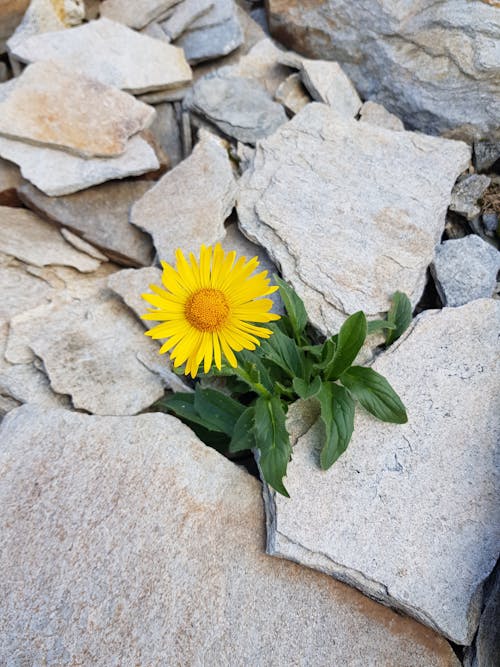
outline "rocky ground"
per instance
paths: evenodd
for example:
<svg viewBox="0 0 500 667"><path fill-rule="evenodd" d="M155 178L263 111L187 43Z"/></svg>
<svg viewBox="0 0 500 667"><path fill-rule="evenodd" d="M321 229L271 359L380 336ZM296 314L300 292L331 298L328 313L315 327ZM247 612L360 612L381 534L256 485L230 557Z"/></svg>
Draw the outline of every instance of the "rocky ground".
<svg viewBox="0 0 500 667"><path fill-rule="evenodd" d="M495 667L498 654L498 480L499 404L498 340L500 305L498 297L500 185L499 70L500 10L493 1L417 2L411 12L387 0L369 2L267 0L267 17L262 3L227 0L9 0L0 3L0 454L0 665L299 665ZM316 467L317 428L314 405L300 401L287 417L295 451L287 479L291 500L274 494L254 477L204 444L176 418L149 410L166 391L192 390L144 333L142 292L160 279L159 259L172 261L177 246L188 252L218 241L241 254L260 256L263 267L281 274L305 301L312 325L323 335L335 332L348 315L362 308L373 320L387 310L395 290L407 292L417 315L404 337L383 353L373 339L366 360L387 377L407 406L410 421L405 426L384 424L360 413L350 448L327 473Z"/></svg>

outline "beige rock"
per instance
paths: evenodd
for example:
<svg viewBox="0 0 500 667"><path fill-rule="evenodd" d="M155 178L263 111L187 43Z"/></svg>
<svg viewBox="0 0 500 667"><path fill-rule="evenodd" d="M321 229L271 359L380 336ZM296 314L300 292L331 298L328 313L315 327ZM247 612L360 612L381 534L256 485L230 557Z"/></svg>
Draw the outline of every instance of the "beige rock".
<svg viewBox="0 0 500 667"><path fill-rule="evenodd" d="M115 273L108 278L108 286L121 297L126 304L136 315L139 319L146 312L149 306L141 297L142 293L149 292L149 286L152 284L159 286L162 284L161 280L162 272L159 268L151 266L140 269L125 269ZM154 326L158 323L144 320L140 320L145 328L149 328Z"/></svg>
<svg viewBox="0 0 500 667"><path fill-rule="evenodd" d="M0 284L2 297L0 300L0 322L10 320L10 318L17 314L49 301L54 292L53 288L43 280L27 272L25 265L15 259L11 259L0 265Z"/></svg>
<svg viewBox="0 0 500 667"><path fill-rule="evenodd" d="M25 11L30 3L30 0L3 0L0 4L0 53L5 52L5 45L6 41L11 35L21 21Z"/></svg>
<svg viewBox="0 0 500 667"><path fill-rule="evenodd" d="M22 42L29 37L51 31L62 31L71 26L78 25L84 19L85 13L85 8L82 0L31 0L28 8L22 19L20 24L7 42L9 53L13 52L18 44Z"/></svg>
<svg viewBox="0 0 500 667"><path fill-rule="evenodd" d="M500 327L500 302L485 298L462 307L426 312L417 319L403 339L377 358L372 367L388 379L405 403L410 421L404 425L382 423L361 410L356 415L354 435L348 449L327 472L320 470L316 458L321 430L318 424L298 440L285 482L292 499L268 498L268 551L326 572L354 586L378 600L410 614L460 645L472 643L482 606L483 585L497 561L500 534L496 513L500 498L499 471L494 462L500 440L497 398L500 390L497 334Z"/></svg>
<svg viewBox="0 0 500 667"><path fill-rule="evenodd" d="M139 29L154 21L160 20L180 0L136 0L132 3L128 0L105 0L101 3L100 12L101 16L126 25L132 28Z"/></svg>
<svg viewBox="0 0 500 667"><path fill-rule="evenodd" d="M161 41L136 32L119 23L103 18L65 32L49 33L28 39L17 46L14 55L23 62L31 62L50 59L79 72L104 84L123 89L133 93L141 93L186 85L192 78L192 72L181 49Z"/></svg>
<svg viewBox="0 0 500 667"><path fill-rule="evenodd" d="M208 13L215 5L215 0L184 0L175 6L171 15L168 19L161 24L161 26L165 33L172 41L178 37L198 18Z"/></svg>
<svg viewBox="0 0 500 667"><path fill-rule="evenodd" d="M104 255L92 245L84 240L83 238L75 234L67 229L63 227L59 230L65 240L78 250L102 262L107 262L108 258Z"/></svg>
<svg viewBox="0 0 500 667"><path fill-rule="evenodd" d="M385 109L382 105L372 101L366 101L362 106L360 110L360 121L369 123L395 131L402 131L405 129L402 121L396 116Z"/></svg>
<svg viewBox="0 0 500 667"><path fill-rule="evenodd" d="M10 162L0 158L0 206L18 206L20 202L17 196L17 188L21 185L22 181L21 174L18 166Z"/></svg>
<svg viewBox="0 0 500 667"><path fill-rule="evenodd" d="M210 245L224 237L224 221L229 215L234 205L236 197L236 184L228 155L226 143L208 132L200 131L200 139L191 156L182 162L174 169L163 176L157 184L132 206L130 221L152 235L159 258L168 262L173 262L175 258L175 250L179 247L186 252L192 251L197 253L202 243Z"/></svg>
<svg viewBox="0 0 500 667"><path fill-rule="evenodd" d="M28 663L76 664L89 662L110 665L298 665L364 667L371 664L404 667L457 667L459 663L447 643L431 631L384 608L334 580L285 561L269 558L261 551L264 534L259 484L255 479L201 443L190 430L173 417L156 413L124 418L98 417L60 410L45 411L27 405L5 417L0 434L1 571L4 612L0 618L0 662L20 656Z"/></svg>
<svg viewBox="0 0 500 667"><path fill-rule="evenodd" d="M67 243L56 228L33 213L20 208L0 207L0 251L37 266L44 266L52 264L71 266L83 272L90 272L96 270L99 266L100 262L86 254L77 250Z"/></svg>
<svg viewBox="0 0 500 667"><path fill-rule="evenodd" d="M100 249L111 259L121 264L136 266L150 265L153 258L153 245L150 237L129 223L130 206L151 188L152 183L148 181L129 181L108 183L74 194L55 198L47 196L29 184L23 185L18 192L25 204L42 215L70 229L87 241Z"/></svg>
<svg viewBox="0 0 500 667"><path fill-rule="evenodd" d="M297 113L312 100L311 99L303 85L300 74L296 73L287 77L283 83L277 88L275 95L275 99L284 106L287 110L293 114Z"/></svg>
<svg viewBox="0 0 500 667"><path fill-rule="evenodd" d="M54 148L44 148L0 137L0 155L5 158L19 165L23 176L46 194L52 196L59 196L73 193L113 179L120 179L130 176L140 175L158 169L160 165L153 148L140 136L134 136L127 143L124 153L118 157L85 159Z"/></svg>
<svg viewBox="0 0 500 667"><path fill-rule="evenodd" d="M125 151L128 139L151 123L155 110L127 94L83 76L75 76L74 72L56 63L47 61L35 63L27 67L18 79L15 87L6 100L0 104L0 134L15 139L19 139L38 145L61 148L86 157L100 156L107 157L119 155Z"/></svg>

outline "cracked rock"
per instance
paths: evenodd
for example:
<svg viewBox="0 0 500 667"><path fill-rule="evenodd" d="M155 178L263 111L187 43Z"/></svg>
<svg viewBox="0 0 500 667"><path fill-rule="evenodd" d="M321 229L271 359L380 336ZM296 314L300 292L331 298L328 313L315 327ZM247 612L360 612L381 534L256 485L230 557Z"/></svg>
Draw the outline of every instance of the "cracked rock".
<svg viewBox="0 0 500 667"><path fill-rule="evenodd" d="M481 208L477 202L491 183L491 179L484 175L473 174L461 179L454 186L451 197L450 210L454 211L465 216L469 220L471 220L481 213Z"/></svg>
<svg viewBox="0 0 500 667"><path fill-rule="evenodd" d="M458 644L471 644L480 616L483 584L496 564L500 535L496 512L500 500L498 470L494 463L500 439L497 398L500 389L497 338L500 322L500 302L485 298L461 307L423 313L398 343L377 358L372 367L387 378L406 404L409 420L405 425L382 423L361 410L356 414L354 434L348 449L326 473L319 468L317 450L321 435L320 421L297 440L285 483L291 498L267 493L268 552L325 572L360 589L366 594L420 620ZM300 417L293 429L294 436L301 424Z"/></svg>

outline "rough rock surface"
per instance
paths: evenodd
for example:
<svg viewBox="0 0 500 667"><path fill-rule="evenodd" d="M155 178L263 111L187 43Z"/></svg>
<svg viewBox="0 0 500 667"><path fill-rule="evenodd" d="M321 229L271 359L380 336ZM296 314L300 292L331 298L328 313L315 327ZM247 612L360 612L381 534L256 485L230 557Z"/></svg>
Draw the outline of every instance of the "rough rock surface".
<svg viewBox="0 0 500 667"><path fill-rule="evenodd" d="M31 64L16 80L16 85L5 101L0 104L0 134L12 139L18 139L39 145L61 148L86 157L108 157L120 155L124 152L129 138L149 125L154 118L154 109L136 100L132 96L83 76L75 76L74 72L56 63L47 61Z"/></svg>
<svg viewBox="0 0 500 667"><path fill-rule="evenodd" d="M149 284L161 286L161 282L162 270L156 267L152 266L139 269L125 269L115 273L108 278L108 286L122 298L129 308L134 311L138 318L147 311L149 306L147 302L141 298L141 294L149 291ZM155 326L158 322L140 320L146 329Z"/></svg>
<svg viewBox="0 0 500 667"><path fill-rule="evenodd" d="M100 10L101 16L123 23L132 28L139 29L144 27L148 24L159 19L176 4L179 0L136 0L132 3L128 0L105 0L101 3Z"/></svg>
<svg viewBox="0 0 500 667"><path fill-rule="evenodd" d="M303 85L300 74L296 73L289 76L277 89L275 95L275 99L285 107L289 111L294 114L298 113L303 108L311 101L311 99Z"/></svg>
<svg viewBox="0 0 500 667"><path fill-rule="evenodd" d="M360 122L366 122L395 131L404 131L404 125L400 119L386 110L382 105L372 101L366 101L362 106L360 110Z"/></svg>
<svg viewBox="0 0 500 667"><path fill-rule="evenodd" d="M151 181L135 181L133 182L111 182L77 193L56 198L47 196L30 184L25 184L19 188L19 195L27 206L59 224L73 230L90 243L98 247L112 260L128 266L145 266L151 264L153 257L153 248L151 238L129 223L130 209L133 203L143 196L152 185Z"/></svg>
<svg viewBox="0 0 500 667"><path fill-rule="evenodd" d="M171 15L168 19L161 24L161 27L170 40L174 40L180 36L195 20L208 13L215 5L215 0L184 0L175 6Z"/></svg>
<svg viewBox="0 0 500 667"><path fill-rule="evenodd" d="M0 458L1 594L5 609L0 618L0 661L60 664L93 663L135 665L175 664L192 665L348 665L355 667L396 664L401 667L457 667L459 663L444 640L412 620L398 616L330 578L262 554L263 526L258 482L200 442L190 430L173 417L157 414L120 418L90 416L62 410L43 411L27 405L8 415L2 424Z"/></svg>
<svg viewBox="0 0 500 667"><path fill-rule="evenodd" d="M30 0L3 0L0 6L0 54L5 51L5 44L8 39L22 20L25 11L30 3Z"/></svg>
<svg viewBox="0 0 500 667"><path fill-rule="evenodd" d="M20 43L32 36L51 31L64 31L67 27L78 25L83 20L85 13L85 8L83 0L31 0L28 8L24 15L20 24L10 38L7 43L9 54Z"/></svg>
<svg viewBox="0 0 500 667"><path fill-rule="evenodd" d="M237 206L241 229L246 235L268 249L271 257L307 304L310 320L323 332L336 331L346 315L361 309L370 317L389 309L391 295L398 290L406 292L415 305L425 285L426 271L443 230L450 192L456 178L469 163L470 149L463 143L406 132L395 132L353 120L342 118L326 105L311 103L270 137L258 143L252 166L245 172L241 180Z"/></svg>
<svg viewBox="0 0 500 667"><path fill-rule="evenodd" d="M496 285L497 274L500 269L500 252L476 235L469 235L463 238L446 241L436 248L436 255L432 269L438 291L444 304L452 307L461 306L475 299L492 296Z"/></svg>
<svg viewBox="0 0 500 667"><path fill-rule="evenodd" d="M44 266L54 264L71 266L83 272L90 272L99 268L100 262L86 254L75 249L63 238L58 230L52 225L31 212L23 209L0 206L0 251L36 266Z"/></svg>
<svg viewBox="0 0 500 667"><path fill-rule="evenodd" d="M500 486L495 458L500 440L497 399L500 388L497 339L500 322L500 302L491 299L479 300L460 308L429 311L418 318L403 339L376 360L372 367L387 378L405 403L409 417L408 425L385 424L360 411L356 417L353 438L346 453L326 472L319 469L316 450L320 436L319 423L297 442L285 483L292 498L268 497L268 551L318 569L355 586L372 597L411 614L459 644L471 644L481 612L482 584L496 564L500 535L497 518Z"/></svg>
<svg viewBox="0 0 500 667"><path fill-rule="evenodd" d="M136 93L151 91L184 85L191 81L192 73L181 49L139 33L113 21L104 18L73 29L62 32L48 33L30 38L18 45L13 52L16 58L24 62L30 62L51 59L102 83Z"/></svg>
<svg viewBox="0 0 500 667"><path fill-rule="evenodd" d="M176 112L173 104L166 102L155 105L156 115L152 124L150 130L158 144L165 152L169 158L171 167L175 167L184 157L179 125Z"/></svg>
<svg viewBox="0 0 500 667"><path fill-rule="evenodd" d="M450 209L463 215L470 221L479 214L481 209L477 202L491 183L491 179L484 175L472 174L458 181L455 185L452 192L450 205Z"/></svg>
<svg viewBox="0 0 500 667"><path fill-rule="evenodd" d="M53 288L44 280L27 272L26 266L17 260L0 255L1 262L0 267L0 281L2 296L0 300L0 321L6 321L18 313L28 310L49 300L54 292Z"/></svg>
<svg viewBox="0 0 500 667"><path fill-rule="evenodd" d="M200 140L190 157L183 161L174 169L163 176L158 183L141 198L131 209L131 222L152 235L159 258L168 262L173 262L175 258L175 250L179 247L185 252L191 251L198 252L201 244L210 245L224 237L224 222L229 215L234 205L236 197L236 184L228 155L226 143L208 132L200 131Z"/></svg>
<svg viewBox="0 0 500 667"><path fill-rule="evenodd" d="M0 155L5 158L19 165L23 176L50 197L70 194L112 179L120 179L130 176L140 175L158 169L160 165L154 150L141 136L134 136L129 140L123 154L118 157L87 159L53 148L39 147L0 137Z"/></svg>
<svg viewBox="0 0 500 667"><path fill-rule="evenodd" d="M194 85L192 92L185 100L185 104L214 124L227 135L245 143L255 144L259 140L271 134L281 125L286 122L287 116L282 106L273 100L264 88L254 80L241 77L228 76L222 72L216 72L201 79Z"/></svg>
<svg viewBox="0 0 500 667"><path fill-rule="evenodd" d="M498 45L500 37L500 18L496 3L479 0L457 0L451 4L445 1L423 0L402 3L389 0L364 0L357 2L346 0L267 0L271 33L286 46L313 58L324 58L338 61L352 80L361 96L380 103L403 120L407 126L435 134L458 127L464 127L464 134L486 134L497 129L500 110Z"/></svg>
<svg viewBox="0 0 500 667"><path fill-rule="evenodd" d="M498 620L500 617L500 567L497 566L496 572L492 576L492 580L489 586L489 592L487 601L481 617L474 647L468 652L464 661L464 667L494 667L498 662L498 658L500 643L500 627Z"/></svg>

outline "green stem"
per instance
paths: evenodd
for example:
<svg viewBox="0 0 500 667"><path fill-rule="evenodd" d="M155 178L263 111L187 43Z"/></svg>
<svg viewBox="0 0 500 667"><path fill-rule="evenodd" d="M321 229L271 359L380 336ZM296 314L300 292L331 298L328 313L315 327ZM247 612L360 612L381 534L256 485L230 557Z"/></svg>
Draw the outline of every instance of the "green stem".
<svg viewBox="0 0 500 667"><path fill-rule="evenodd" d="M246 372L240 367L233 368L234 375L238 376L245 382L258 394L266 398L271 398L272 394L259 382L254 382Z"/></svg>

